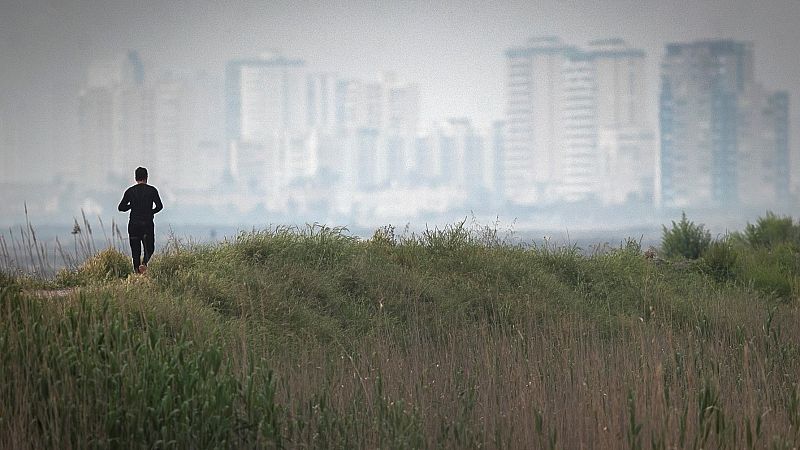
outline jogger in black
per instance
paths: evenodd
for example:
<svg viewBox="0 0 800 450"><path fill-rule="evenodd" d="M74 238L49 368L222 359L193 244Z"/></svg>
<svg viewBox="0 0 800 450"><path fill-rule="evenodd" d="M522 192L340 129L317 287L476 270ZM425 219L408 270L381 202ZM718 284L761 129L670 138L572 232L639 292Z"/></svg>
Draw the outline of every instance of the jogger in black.
<svg viewBox="0 0 800 450"><path fill-rule="evenodd" d="M154 251L155 245L153 216L164 208L156 188L147 184L148 174L146 168L140 167L134 172L137 183L126 190L118 207L120 212L131 211L129 220L128 229L134 269L137 273L144 273L147 269L147 265ZM144 246L144 259L141 255L142 245Z"/></svg>

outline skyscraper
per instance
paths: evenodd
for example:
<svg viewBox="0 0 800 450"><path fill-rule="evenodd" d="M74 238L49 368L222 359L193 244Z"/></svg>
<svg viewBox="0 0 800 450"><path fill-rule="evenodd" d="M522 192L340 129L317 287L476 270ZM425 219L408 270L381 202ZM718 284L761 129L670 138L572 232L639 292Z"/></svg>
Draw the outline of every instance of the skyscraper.
<svg viewBox="0 0 800 450"><path fill-rule="evenodd" d="M317 181L325 185L329 186L342 178L345 166L342 156L342 141L338 138L337 107L337 91L338 77L332 73L315 73L308 76L308 123L312 130L313 139L308 142L315 144L318 173Z"/></svg>
<svg viewBox="0 0 800 450"><path fill-rule="evenodd" d="M141 163L143 156L148 155L147 140L148 116L145 103L144 69L137 52L130 50L127 54L104 60L95 61L89 67L86 84L79 94L79 121L81 133L81 152L80 159L86 164L82 174L88 185L101 189L107 185L109 174L129 179L131 167Z"/></svg>
<svg viewBox="0 0 800 450"><path fill-rule="evenodd" d="M348 79L337 82L337 120L340 138L343 143L344 176L347 180L348 188L375 189L386 183L386 147L383 143L384 139L381 133L384 122L385 100L384 89L381 83L370 83L354 79Z"/></svg>
<svg viewBox="0 0 800 450"><path fill-rule="evenodd" d="M552 182L558 187L558 198L568 201L584 200L597 194L599 190L600 162L597 145L598 104L599 92L596 76L595 62L591 53L575 50L568 54L563 67L563 84L564 90L561 96L561 115L556 125L562 127L560 152L552 156L555 178Z"/></svg>
<svg viewBox="0 0 800 450"><path fill-rule="evenodd" d="M525 47L515 47L506 51L508 75L506 89L507 106L506 113L506 131L501 171L504 179L504 192L509 201L516 204L529 205L551 200L556 197L555 183L558 178L557 158L563 153L562 118L564 87L564 66L574 49L565 45L556 37L531 38Z"/></svg>
<svg viewBox="0 0 800 450"><path fill-rule="evenodd" d="M664 205L674 207L733 207L743 205L759 206L775 202L785 195L788 178L784 163L788 156L788 132L784 126L787 120L788 97L780 93L771 93L763 89L754 78L752 43L728 40L709 40L667 45L663 63L660 103L661 138L661 197Z"/></svg>
<svg viewBox="0 0 800 450"><path fill-rule="evenodd" d="M736 160L737 148L736 129L737 99L753 83L753 53L751 44L733 41L697 41L690 44L668 44L662 67L661 110L661 196L665 205L680 207L691 206L729 205L736 199Z"/></svg>
<svg viewBox="0 0 800 450"><path fill-rule="evenodd" d="M258 58L230 61L227 66L226 73L227 138L230 152L230 173L239 186L266 203L275 200L275 193L288 184L295 175L308 173L316 167L317 158L301 158L309 148L303 148L299 156L297 142L308 142L309 126L309 88L304 61L286 58L280 54L269 53ZM297 167L305 161L310 167Z"/></svg>
<svg viewBox="0 0 800 450"><path fill-rule="evenodd" d="M308 92L307 96L308 102L308 125L319 130L324 133L329 134L333 134L336 129L336 98L337 78L335 74L331 73L317 73L308 75Z"/></svg>
<svg viewBox="0 0 800 450"><path fill-rule="evenodd" d="M307 81L305 75L304 61L286 58L276 54L265 54L261 58L237 60L228 63L226 72L227 134L229 140L238 140L250 142L258 142L271 139L275 132L292 132L305 131L308 125L307 104Z"/></svg>
<svg viewBox="0 0 800 450"><path fill-rule="evenodd" d="M419 89L415 84L407 83L400 83L393 79L386 80L386 134L387 172L389 181L398 184L407 184L410 178L410 171L415 163L414 139L416 134L419 116Z"/></svg>
<svg viewBox="0 0 800 450"><path fill-rule="evenodd" d="M785 204L789 199L789 178L788 115L788 94L782 91L771 93L756 85L743 94L738 102L737 128L738 152L736 171L738 175L736 199L741 205L749 206L762 205L767 206Z"/></svg>
<svg viewBox="0 0 800 450"><path fill-rule="evenodd" d="M646 57L644 50L629 47L621 38L592 41L587 50L592 62L595 87L596 120L599 193L602 203L607 205L620 204L632 201L651 203L653 199L655 168L655 140L647 109L645 61Z"/></svg>
<svg viewBox="0 0 800 450"><path fill-rule="evenodd" d="M651 196L654 165L653 139L646 120L644 88L644 52L627 46L620 38L594 41L585 49L567 46L555 38L530 39L527 47L510 49L506 52L509 74L507 92L508 105L501 168L505 196L514 204L531 204L564 201L602 200L604 204L616 204ZM636 165L637 171L625 170L631 165Z"/></svg>

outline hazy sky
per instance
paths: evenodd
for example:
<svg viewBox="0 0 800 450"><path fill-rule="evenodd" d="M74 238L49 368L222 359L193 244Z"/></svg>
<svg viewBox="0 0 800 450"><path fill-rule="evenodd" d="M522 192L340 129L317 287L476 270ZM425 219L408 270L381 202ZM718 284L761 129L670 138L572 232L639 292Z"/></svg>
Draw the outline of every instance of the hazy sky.
<svg viewBox="0 0 800 450"><path fill-rule="evenodd" d="M270 49L281 49L286 55L305 59L309 68L374 79L381 70L395 71L401 78L420 84L423 122L463 115L485 125L503 117L504 50L534 35L555 35L576 46L602 37L624 37L632 46L645 49L648 55L653 123L657 119L658 68L665 43L707 38L730 38L755 41L757 78L769 87L789 90L792 104L792 148L800 145L800 61L796 48L800 38L800 0L671 1L667 0L541 1L438 1L337 1L315 2L285 1L160 1L0 0L0 132L11 130L26 160L48 161L54 171L66 157L58 156L61 149L74 149L77 144L77 96L90 61L134 49L140 52L148 78L170 69L201 69L221 83L225 63L229 58L253 56Z"/></svg>

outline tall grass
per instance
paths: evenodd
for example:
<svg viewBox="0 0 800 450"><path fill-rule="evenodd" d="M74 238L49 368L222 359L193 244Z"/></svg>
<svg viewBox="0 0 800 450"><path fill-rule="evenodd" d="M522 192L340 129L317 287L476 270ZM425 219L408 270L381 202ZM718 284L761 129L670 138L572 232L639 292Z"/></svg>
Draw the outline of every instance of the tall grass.
<svg viewBox="0 0 800 450"><path fill-rule="evenodd" d="M214 246L173 242L150 263L150 277L103 277L104 272L76 271L77 290L60 300L35 298L23 290L6 288L0 297L0 447L120 447L509 448L794 448L800 444L800 325L794 283L800 268L790 246L757 247L731 242L715 256L708 251L696 261L648 259L635 241L587 256L576 247L535 246L504 239L493 229L475 230L461 224L401 236L387 226L366 241L352 237L345 231L317 225L247 232ZM755 277L757 265L777 268L772 283ZM772 287L782 279L792 287L779 295ZM726 265L731 270L721 275L709 268Z"/></svg>
<svg viewBox="0 0 800 450"><path fill-rule="evenodd" d="M83 211L81 211L81 221L74 217L74 224L70 232L73 242L64 242L57 236L51 241L44 241L40 239L33 224L30 220L25 205L25 224L17 227L10 227L7 234L0 234L0 271L39 279L51 278L61 269L73 270L99 252L98 243L102 244L102 249L114 249L121 252L125 249L127 240L122 234L115 220L112 220L108 231L101 217L97 217L102 239L94 234L91 223Z"/></svg>

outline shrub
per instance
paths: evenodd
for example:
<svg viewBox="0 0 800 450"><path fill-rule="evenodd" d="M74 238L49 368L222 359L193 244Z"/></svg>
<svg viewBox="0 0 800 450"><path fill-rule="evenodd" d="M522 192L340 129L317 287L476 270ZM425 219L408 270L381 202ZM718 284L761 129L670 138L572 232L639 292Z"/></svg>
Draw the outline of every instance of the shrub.
<svg viewBox="0 0 800 450"><path fill-rule="evenodd" d="M125 277L132 272L132 264L128 257L117 250L113 248L107 248L88 259L75 271L63 269L56 275L56 283L63 285L70 286L103 282Z"/></svg>
<svg viewBox="0 0 800 450"><path fill-rule="evenodd" d="M748 268L747 277L747 282L756 289L767 294L783 300L788 300L792 298L793 294L793 280L783 273L774 265L753 265Z"/></svg>
<svg viewBox="0 0 800 450"><path fill-rule="evenodd" d="M800 224L795 225L791 216L780 217L769 211L768 210L765 217L760 217L755 224L748 223L744 231L744 238L752 247L765 247L770 248L778 244L785 243L800 244Z"/></svg>
<svg viewBox="0 0 800 450"><path fill-rule="evenodd" d="M738 260L738 254L731 243L727 239L712 241L702 256L705 271L714 278L719 281L724 281L733 278L735 274L735 270Z"/></svg>
<svg viewBox="0 0 800 450"><path fill-rule="evenodd" d="M789 244L777 244L771 248L762 247L750 248L740 254L736 276L744 285L751 286L770 295L786 300L796 297L797 291L797 281L800 277L800 257L795 247Z"/></svg>
<svg viewBox="0 0 800 450"><path fill-rule="evenodd" d="M662 250L666 258L670 258L683 257L689 259L698 259L709 246L711 241L710 231L705 230L703 225L697 225L687 219L685 212L683 212L681 221L677 223L672 220L672 228L668 229L663 225Z"/></svg>

